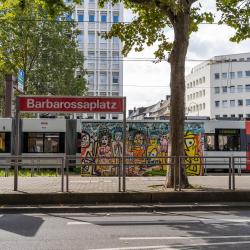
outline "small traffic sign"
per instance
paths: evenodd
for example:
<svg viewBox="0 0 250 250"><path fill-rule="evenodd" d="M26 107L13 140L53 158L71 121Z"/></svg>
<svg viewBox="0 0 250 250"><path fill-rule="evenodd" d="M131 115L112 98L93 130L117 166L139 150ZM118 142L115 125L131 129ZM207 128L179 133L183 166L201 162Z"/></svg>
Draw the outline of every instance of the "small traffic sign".
<svg viewBox="0 0 250 250"><path fill-rule="evenodd" d="M24 79L25 75L24 71L20 69L18 72L18 89L20 92L24 92Z"/></svg>

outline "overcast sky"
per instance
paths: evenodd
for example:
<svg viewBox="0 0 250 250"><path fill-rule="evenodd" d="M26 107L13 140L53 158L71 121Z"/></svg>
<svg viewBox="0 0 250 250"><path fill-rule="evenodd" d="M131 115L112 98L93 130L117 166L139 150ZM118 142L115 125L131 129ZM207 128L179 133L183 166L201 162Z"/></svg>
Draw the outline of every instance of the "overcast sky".
<svg viewBox="0 0 250 250"><path fill-rule="evenodd" d="M134 107L149 106L165 98L166 95L170 94L169 84L170 68L168 63L164 62L156 64L152 62L125 61L131 58L155 58L153 53L156 47L153 47L147 47L143 52L139 53L132 51L127 58L124 58L124 76L123 80L124 88L124 94L127 98L127 109L133 109ZM210 25L205 24L200 26L199 31L191 35L187 57L189 59L205 60L218 55L234 54L239 53L250 52L250 41L249 39L238 44L229 41L230 36L235 32L227 26ZM215 7L215 1L205 1L199 1L205 4L206 10L213 10ZM186 61L186 74L190 73L191 68L200 62L194 62ZM124 15L125 21L131 21L133 16L130 12L126 10ZM169 35L172 35L170 31Z"/></svg>

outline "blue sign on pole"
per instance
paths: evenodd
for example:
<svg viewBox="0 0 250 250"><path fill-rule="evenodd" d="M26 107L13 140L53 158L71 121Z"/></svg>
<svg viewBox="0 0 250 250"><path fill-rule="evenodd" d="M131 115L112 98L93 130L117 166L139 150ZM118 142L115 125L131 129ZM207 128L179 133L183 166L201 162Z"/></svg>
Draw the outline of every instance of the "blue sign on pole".
<svg viewBox="0 0 250 250"><path fill-rule="evenodd" d="M20 69L18 72L18 89L20 92L24 92L24 79L25 75L23 70Z"/></svg>

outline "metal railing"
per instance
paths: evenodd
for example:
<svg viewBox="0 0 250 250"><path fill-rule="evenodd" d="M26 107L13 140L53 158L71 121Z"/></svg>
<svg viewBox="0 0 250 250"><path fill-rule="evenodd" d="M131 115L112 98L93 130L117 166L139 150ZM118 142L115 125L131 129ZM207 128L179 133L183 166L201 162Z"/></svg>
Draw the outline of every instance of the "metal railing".
<svg viewBox="0 0 250 250"><path fill-rule="evenodd" d="M236 168L238 171L238 175L241 175L242 166L245 168L250 163L247 157L239 156L208 156L198 157L194 156L168 157L133 157L129 156L125 157L95 157L95 161L93 163L93 158L89 157L82 158L81 156L72 155L56 156L26 156L22 155L16 156L7 156L0 156L0 168L5 169L5 176L8 176L7 171L14 168L14 191L18 191L18 170L30 168L31 172L31 176L34 176L35 169L43 168L60 170L61 178L61 185L60 189L63 193L65 184L66 184L66 192L69 192L69 178L70 168L89 166L94 166L98 165L103 166L112 166L115 170L113 172L118 179L118 192L126 192L126 178L128 175L128 170L130 166L147 166L152 165L173 167L174 183L174 190L182 191L182 172L185 167L191 163L186 162L187 159L199 159L199 163L192 162L192 165L199 165L204 167L204 172L210 166L223 166L223 169L228 169L228 190L236 190L235 179ZM109 161L106 163L100 163L104 159ZM66 182L64 179L66 176Z"/></svg>

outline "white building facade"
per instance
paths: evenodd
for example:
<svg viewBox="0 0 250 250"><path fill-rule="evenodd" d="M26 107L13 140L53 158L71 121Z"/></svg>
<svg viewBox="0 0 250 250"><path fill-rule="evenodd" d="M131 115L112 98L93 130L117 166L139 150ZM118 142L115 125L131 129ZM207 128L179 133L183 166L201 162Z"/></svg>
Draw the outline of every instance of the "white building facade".
<svg viewBox="0 0 250 250"><path fill-rule="evenodd" d="M85 67L88 73L87 77L88 83L88 96L112 96L114 97L123 96L123 63L121 51L122 49L122 42L117 38L115 38L108 40L101 38L100 34L109 31L113 23L123 22L123 16L124 8L122 4L118 4L114 6L109 3L105 4L104 8L100 9L98 5L98 0L84 0L81 5L76 5L73 18L78 22L78 28L80 31L78 38L78 43L79 49L84 54L85 60ZM120 115L114 114L84 114L82 117L92 119L118 119ZM70 0L67 1L69 4Z"/></svg>
<svg viewBox="0 0 250 250"><path fill-rule="evenodd" d="M198 65L193 68L190 74L186 76L186 90L185 94L186 106L186 116L208 116L211 118L250 118L250 53L242 53L240 54L235 54L219 56L215 56L209 60Z"/></svg>

